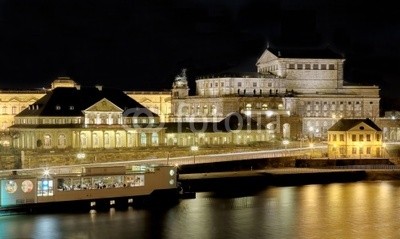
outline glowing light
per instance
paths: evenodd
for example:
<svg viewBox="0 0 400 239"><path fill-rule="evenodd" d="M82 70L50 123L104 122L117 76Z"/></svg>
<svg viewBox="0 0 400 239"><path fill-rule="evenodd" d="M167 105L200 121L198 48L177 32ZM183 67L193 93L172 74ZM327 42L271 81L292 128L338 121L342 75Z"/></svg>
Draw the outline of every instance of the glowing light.
<svg viewBox="0 0 400 239"><path fill-rule="evenodd" d="M43 176L48 177L50 175L50 171L47 169L46 168L43 172Z"/></svg>
<svg viewBox="0 0 400 239"><path fill-rule="evenodd" d="M77 153L77 156L75 156L79 159L83 159L87 156L86 155L85 153Z"/></svg>

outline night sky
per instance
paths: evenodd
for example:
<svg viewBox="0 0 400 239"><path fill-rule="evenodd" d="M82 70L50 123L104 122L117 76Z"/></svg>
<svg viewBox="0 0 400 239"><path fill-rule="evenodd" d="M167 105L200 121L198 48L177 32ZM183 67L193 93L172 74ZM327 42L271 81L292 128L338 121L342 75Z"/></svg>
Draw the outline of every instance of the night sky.
<svg viewBox="0 0 400 239"><path fill-rule="evenodd" d="M0 88L35 88L48 87L57 76L69 76L82 85L102 84L127 90L158 90L170 88L175 76L185 67L192 88L197 77L225 72L241 72L256 71L255 63L268 45L283 47L330 47L345 56L345 80L360 84L378 84L384 97L399 97L400 45L400 17L393 1L380 1L372 4L359 0L288 0L284 1L256 0L122 0L0 0Z"/></svg>

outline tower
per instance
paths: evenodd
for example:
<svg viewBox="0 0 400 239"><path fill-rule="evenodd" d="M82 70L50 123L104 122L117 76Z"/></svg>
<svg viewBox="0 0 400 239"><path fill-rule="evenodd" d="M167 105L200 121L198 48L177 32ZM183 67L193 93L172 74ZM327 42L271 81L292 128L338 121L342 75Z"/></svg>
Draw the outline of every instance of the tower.
<svg viewBox="0 0 400 239"><path fill-rule="evenodd" d="M172 97L175 98L187 98L189 95L189 89L186 74L186 69L182 69L182 73L176 76L172 86Z"/></svg>

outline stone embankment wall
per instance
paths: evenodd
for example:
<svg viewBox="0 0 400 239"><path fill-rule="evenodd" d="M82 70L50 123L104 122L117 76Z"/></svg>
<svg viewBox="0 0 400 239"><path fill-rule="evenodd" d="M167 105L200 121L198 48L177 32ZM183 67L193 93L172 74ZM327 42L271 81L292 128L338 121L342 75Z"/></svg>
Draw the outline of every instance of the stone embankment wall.
<svg viewBox="0 0 400 239"><path fill-rule="evenodd" d="M114 162L129 161L145 159L154 159L159 158L165 159L168 157L174 157L189 156L193 155L189 146L185 147L159 147L127 149L109 149L87 150L78 151L66 149L67 150L56 150L52 151L48 150L22 151L24 152L7 150L0 151L0 170L6 170L26 168L32 168L58 166L66 165L87 164L92 164L110 162ZM220 153L249 151L260 150L264 150L267 148L260 146L244 146L240 147L234 146L201 146L195 155L219 154ZM78 153L85 153L85 158L78 158Z"/></svg>

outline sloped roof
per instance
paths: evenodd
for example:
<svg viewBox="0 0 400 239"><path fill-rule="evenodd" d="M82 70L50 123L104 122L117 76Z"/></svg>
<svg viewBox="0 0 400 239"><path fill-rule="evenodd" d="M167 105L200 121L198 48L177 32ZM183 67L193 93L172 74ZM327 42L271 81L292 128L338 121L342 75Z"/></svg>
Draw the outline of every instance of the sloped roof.
<svg viewBox="0 0 400 239"><path fill-rule="evenodd" d="M340 54L327 47L325 48L273 48L266 49L276 56L280 58L296 58L317 59L343 59L344 57Z"/></svg>
<svg viewBox="0 0 400 239"><path fill-rule="evenodd" d="M205 132L209 133L216 132L230 132L234 130L254 130L259 129L263 130L266 128L261 124L259 125L256 121L242 114L236 113L232 113L224 119L219 122L173 122L163 123L163 125L166 129L166 133L200 133Z"/></svg>
<svg viewBox="0 0 400 239"><path fill-rule="evenodd" d="M377 131L382 131L373 121L368 118L364 119L341 119L330 128L329 127L328 131L347 131L361 123L365 123L366 124Z"/></svg>
<svg viewBox="0 0 400 239"><path fill-rule="evenodd" d="M140 113L140 115L157 116L145 107L127 95L123 91L116 89L103 87L100 89L96 87L80 87L80 89L76 88L58 87L49 92L29 107L18 114L16 117L35 116L64 116L68 117L75 116L82 116L82 110L84 110L101 100L105 98L126 112L130 113L129 115Z"/></svg>

